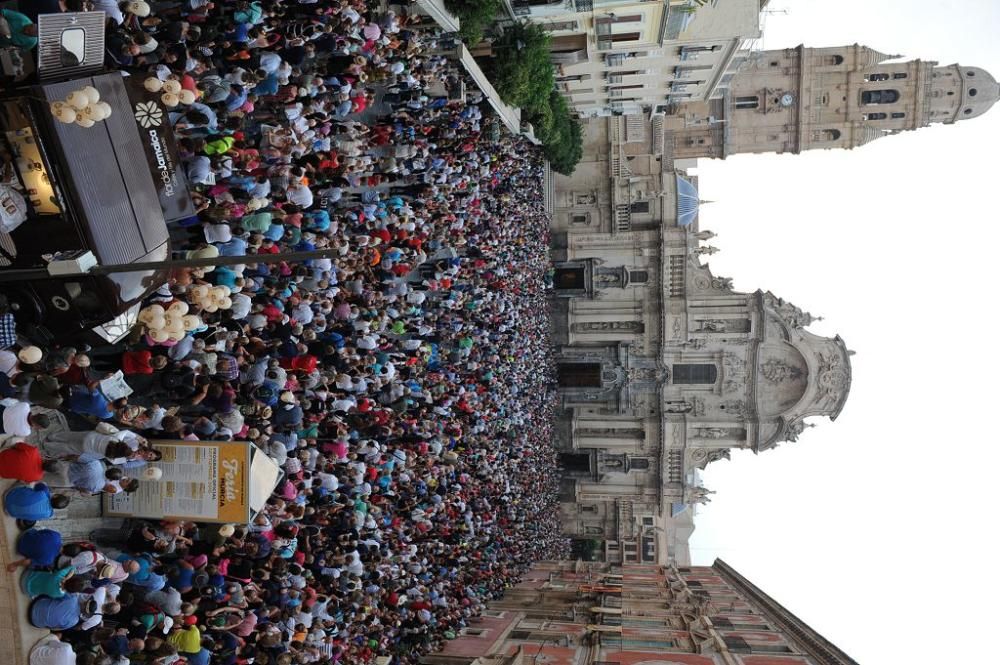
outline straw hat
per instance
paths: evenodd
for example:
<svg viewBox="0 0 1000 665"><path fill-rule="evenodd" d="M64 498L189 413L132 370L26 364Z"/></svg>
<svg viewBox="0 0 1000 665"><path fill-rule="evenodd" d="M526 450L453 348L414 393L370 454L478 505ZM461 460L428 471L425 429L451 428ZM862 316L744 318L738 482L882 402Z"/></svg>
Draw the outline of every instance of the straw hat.
<svg viewBox="0 0 1000 665"><path fill-rule="evenodd" d="M27 346L18 351L18 357L20 361L26 364L35 364L41 361L43 356L42 350L36 346Z"/></svg>

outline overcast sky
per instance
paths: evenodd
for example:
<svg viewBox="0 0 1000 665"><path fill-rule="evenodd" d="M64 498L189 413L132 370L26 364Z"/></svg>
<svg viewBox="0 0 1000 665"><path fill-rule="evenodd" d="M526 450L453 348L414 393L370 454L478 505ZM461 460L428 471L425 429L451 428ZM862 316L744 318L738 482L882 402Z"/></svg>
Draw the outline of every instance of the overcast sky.
<svg viewBox="0 0 1000 665"><path fill-rule="evenodd" d="M852 391L838 422L823 419L796 442L756 456L746 453L712 465L705 475L706 486L719 492L700 513L692 543L694 563L708 564L718 555L864 665L987 662L993 649L965 636L994 634L1000 585L997 512L1000 507L1000 437L990 418L1000 412L997 295L1000 231L996 158L1000 150L1000 107L978 119L887 137L856 150L777 156L741 156L699 164L701 194L717 203L702 207L700 225L721 235L711 242L724 250L711 261L714 274L732 277L739 291L768 290L825 319L810 329L823 335L840 334L854 351ZM772 0L771 9L790 13L766 15L764 48L866 44L887 53L982 67L1000 76L1000 0Z"/></svg>

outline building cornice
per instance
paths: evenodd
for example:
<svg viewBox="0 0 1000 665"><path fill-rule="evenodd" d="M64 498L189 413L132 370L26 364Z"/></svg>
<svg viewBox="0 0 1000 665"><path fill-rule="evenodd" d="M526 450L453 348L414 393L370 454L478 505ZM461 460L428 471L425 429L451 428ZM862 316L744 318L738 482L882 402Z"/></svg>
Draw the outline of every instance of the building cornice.
<svg viewBox="0 0 1000 665"><path fill-rule="evenodd" d="M721 559L716 559L711 567L731 585L755 604L808 654L815 659L818 665L860 665L856 661L752 583Z"/></svg>

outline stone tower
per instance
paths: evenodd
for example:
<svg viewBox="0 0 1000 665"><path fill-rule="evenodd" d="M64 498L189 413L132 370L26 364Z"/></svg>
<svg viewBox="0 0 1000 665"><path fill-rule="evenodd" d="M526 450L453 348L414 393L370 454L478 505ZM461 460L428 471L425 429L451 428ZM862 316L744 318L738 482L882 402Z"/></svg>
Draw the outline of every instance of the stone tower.
<svg viewBox="0 0 1000 665"><path fill-rule="evenodd" d="M905 61L860 45L816 49L801 47L761 52L752 56L719 99L679 104L669 111L664 123L673 128L672 145L674 159L706 157L721 158L740 153L796 153L811 149L852 149L890 134L921 128L933 123L950 123L977 117L989 110L1000 97L998 82L983 69L918 60Z"/></svg>

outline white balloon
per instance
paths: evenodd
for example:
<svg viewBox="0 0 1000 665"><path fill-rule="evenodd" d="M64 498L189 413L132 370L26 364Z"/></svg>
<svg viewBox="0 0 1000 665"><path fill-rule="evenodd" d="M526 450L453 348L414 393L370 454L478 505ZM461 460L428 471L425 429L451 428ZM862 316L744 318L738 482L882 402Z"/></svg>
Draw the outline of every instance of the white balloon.
<svg viewBox="0 0 1000 665"><path fill-rule="evenodd" d="M165 316L161 315L153 315L147 322L147 327L151 330L160 330L165 328L166 324L166 320Z"/></svg>
<svg viewBox="0 0 1000 665"><path fill-rule="evenodd" d="M183 329L179 331L167 331L169 339L173 341L178 341L184 338L186 333Z"/></svg>
<svg viewBox="0 0 1000 665"><path fill-rule="evenodd" d="M178 97L181 104L189 105L195 102L196 98L195 94L192 90L183 89L178 93Z"/></svg>
<svg viewBox="0 0 1000 665"><path fill-rule="evenodd" d="M144 80L144 85L145 89L150 92L159 92L163 86L163 82L159 79L155 77L150 77Z"/></svg>
<svg viewBox="0 0 1000 665"><path fill-rule="evenodd" d="M189 307L187 303L179 300L172 303L166 311L182 316L188 313Z"/></svg>
<svg viewBox="0 0 1000 665"><path fill-rule="evenodd" d="M95 87L91 86L86 86L80 90L88 97L89 104L93 105L100 101L100 93Z"/></svg>
<svg viewBox="0 0 1000 665"><path fill-rule="evenodd" d="M187 315L183 317L183 325L185 331L192 331L196 329L202 325L202 321L198 316L194 315Z"/></svg>
<svg viewBox="0 0 1000 665"><path fill-rule="evenodd" d="M171 108L176 107L179 103L179 99L176 93L165 92L160 98L165 107Z"/></svg>
<svg viewBox="0 0 1000 665"><path fill-rule="evenodd" d="M218 305L220 309L230 309L233 305L232 299L228 296L220 299Z"/></svg>
<svg viewBox="0 0 1000 665"><path fill-rule="evenodd" d="M81 127L86 128L92 127L96 123L94 121L82 116L81 116L76 119L76 124Z"/></svg>
<svg viewBox="0 0 1000 665"><path fill-rule="evenodd" d="M56 117L60 122L67 124L75 122L78 116L77 112L74 108L67 105L64 105L59 111Z"/></svg>
<svg viewBox="0 0 1000 665"><path fill-rule="evenodd" d="M182 87L179 81L173 79L169 79L163 82L162 88L164 92L173 94L177 94L181 91Z"/></svg>
<svg viewBox="0 0 1000 665"><path fill-rule="evenodd" d="M81 117L91 121L96 122L103 120L103 116L101 110L96 105L90 104L80 111Z"/></svg>
<svg viewBox="0 0 1000 665"><path fill-rule="evenodd" d="M160 304L154 304L147 307L147 310L152 314L162 316L165 314L165 309Z"/></svg>
<svg viewBox="0 0 1000 665"><path fill-rule="evenodd" d="M81 90L77 90L69 94L66 98L66 103L75 109L80 110L87 106L90 102L88 95Z"/></svg>
<svg viewBox="0 0 1000 665"><path fill-rule="evenodd" d="M166 341L170 338L166 331L158 329L154 329L149 331L148 336L156 342L161 343Z"/></svg>
<svg viewBox="0 0 1000 665"><path fill-rule="evenodd" d="M203 284L195 286L191 288L191 296L194 300L199 301L205 298L205 296L209 293L210 287Z"/></svg>
<svg viewBox="0 0 1000 665"><path fill-rule="evenodd" d="M209 313L213 313L217 311L218 311L219 307L214 303L208 303L204 308L205 311Z"/></svg>
<svg viewBox="0 0 1000 665"><path fill-rule="evenodd" d="M102 115L101 119L105 120L112 115L112 108L110 104L103 101L98 101L94 106L100 110Z"/></svg>

